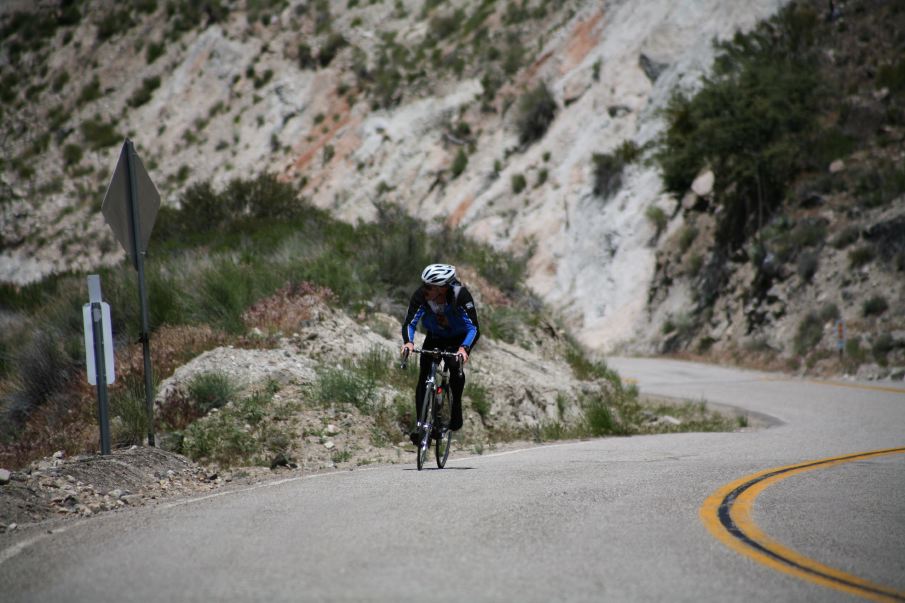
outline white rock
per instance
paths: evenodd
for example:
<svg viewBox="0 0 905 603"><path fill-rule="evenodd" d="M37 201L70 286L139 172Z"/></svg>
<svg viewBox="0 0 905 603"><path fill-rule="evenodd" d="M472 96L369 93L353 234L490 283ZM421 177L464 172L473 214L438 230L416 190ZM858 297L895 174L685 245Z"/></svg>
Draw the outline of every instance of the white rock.
<svg viewBox="0 0 905 603"><path fill-rule="evenodd" d="M0 485L4 485L10 482L11 476L11 472L6 469L0 469Z"/></svg>
<svg viewBox="0 0 905 603"><path fill-rule="evenodd" d="M674 425L681 425L682 421L675 417L668 415L664 415L660 417L660 421Z"/></svg>
<svg viewBox="0 0 905 603"><path fill-rule="evenodd" d="M712 170L707 170L699 175L693 182L691 187L693 192L700 197L705 197L713 192L713 188L715 180L715 176Z"/></svg>
<svg viewBox="0 0 905 603"><path fill-rule="evenodd" d="M829 167L829 172L832 174L838 173L845 170L845 164L843 160L837 159L832 162Z"/></svg>
<svg viewBox="0 0 905 603"><path fill-rule="evenodd" d="M340 431L336 425L332 424L328 424L325 431L329 435L335 435L339 433Z"/></svg>
<svg viewBox="0 0 905 603"><path fill-rule="evenodd" d="M329 450L334 448L335 446L334 442L331 440L329 440L324 443L324 447L328 449Z"/></svg>
<svg viewBox="0 0 905 603"><path fill-rule="evenodd" d="M53 454L53 458L58 460L64 458L65 454L63 451L57 451Z"/></svg>

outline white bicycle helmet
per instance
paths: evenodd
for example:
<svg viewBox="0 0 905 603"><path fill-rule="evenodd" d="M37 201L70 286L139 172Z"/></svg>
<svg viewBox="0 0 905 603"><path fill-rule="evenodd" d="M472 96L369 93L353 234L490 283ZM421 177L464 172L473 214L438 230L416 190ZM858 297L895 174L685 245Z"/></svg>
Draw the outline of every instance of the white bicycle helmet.
<svg viewBox="0 0 905 603"><path fill-rule="evenodd" d="M455 267L447 264L431 264L424 269L421 275L422 281L428 285L441 286L448 285L456 277Z"/></svg>

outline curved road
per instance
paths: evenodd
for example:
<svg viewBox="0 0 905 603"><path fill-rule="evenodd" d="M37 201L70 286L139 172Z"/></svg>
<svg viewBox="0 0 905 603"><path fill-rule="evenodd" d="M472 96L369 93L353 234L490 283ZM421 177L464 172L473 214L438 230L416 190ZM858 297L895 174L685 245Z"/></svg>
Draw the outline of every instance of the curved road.
<svg viewBox="0 0 905 603"><path fill-rule="evenodd" d="M743 433L686 434L603 439L543 446L520 451L451 459L447 470L416 472L410 464L292 478L236 491L66 523L61 531L26 530L6 540L0 553L0 590L4 601L603 601L851 601L863 598L905 602L905 386L821 383L675 361L612 358L610 364L646 392L729 404L780 420L777 426Z"/></svg>

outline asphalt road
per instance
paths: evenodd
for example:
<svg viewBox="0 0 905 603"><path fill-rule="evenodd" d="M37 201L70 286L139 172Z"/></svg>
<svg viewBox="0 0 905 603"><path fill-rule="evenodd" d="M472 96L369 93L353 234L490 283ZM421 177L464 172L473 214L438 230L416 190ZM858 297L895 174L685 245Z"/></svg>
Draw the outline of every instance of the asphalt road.
<svg viewBox="0 0 905 603"><path fill-rule="evenodd" d="M0 599L7 601L767 601L905 600L905 385L877 388L875 384L826 384L674 361L614 359L609 363L647 392L724 403L775 418L779 425L742 433L691 434L599 439L451 460L446 470L414 471L414 463L286 479L238 491L101 516L66 524L61 532L24 531L0 550ZM790 468L751 480L746 477L781 467ZM860 454L885 449L881 456Z"/></svg>

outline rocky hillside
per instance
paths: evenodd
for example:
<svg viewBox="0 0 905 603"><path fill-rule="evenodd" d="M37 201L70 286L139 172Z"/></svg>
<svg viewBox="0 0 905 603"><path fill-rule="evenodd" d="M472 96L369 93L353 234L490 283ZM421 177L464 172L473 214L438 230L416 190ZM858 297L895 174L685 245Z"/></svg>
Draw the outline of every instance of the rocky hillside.
<svg viewBox="0 0 905 603"><path fill-rule="evenodd" d="M857 373L861 377L905 378L905 111L905 37L905 9L899 2L836 2L829 13L823 4L803 2L791 5L750 33L721 46L716 71L695 94L674 98L668 110L669 127L661 157L665 184L679 199L658 248L656 269L649 296L650 325L644 335L653 352L685 351L722 358L732 355L782 368Z"/></svg>
<svg viewBox="0 0 905 603"><path fill-rule="evenodd" d="M450 1L416 0L344 1L168 2L152 0L125 5L107 0L3 4L0 61L4 126L0 231L0 280L24 284L52 272L90 269L120 261L122 255L97 211L123 136L132 137L166 203L178 205L180 192L190 183L210 179L217 183L267 170L303 185L303 195L344 219L372 218L376 201L395 202L421 218L443 220L477 238L529 257L530 287L563 311L584 343L601 349L634 338L645 319L648 278L655 266L654 249L647 244L656 229L643 215L649 204L670 207L655 167L639 164L627 171L613 201L605 204L595 194L593 155L613 151L628 140L642 148L663 130L660 111L676 86L692 85L709 66L714 52L710 41L749 27L781 6L778 0L729 4L719 1Z"/></svg>
<svg viewBox="0 0 905 603"><path fill-rule="evenodd" d="M827 370L856 370L862 364L900 364L902 308L896 260L901 196L901 137L895 108L901 99L901 10L897 2L873 0L826 3L815 0L794 3L812 14L810 54L839 102L825 102L812 111L831 132L806 150L815 165L798 165L770 190L759 228L745 230L743 243L717 244L720 209L737 173L714 165L711 141L695 149L694 175L671 178L660 154L674 122L669 102L677 92L693 98L721 52L714 44L775 15L787 3L777 0L729 3L718 0L565 0L369 0L143 1L125 5L108 0L61 0L42 3L9 2L0 7L3 156L0 172L0 281L22 285L52 273L116 264L123 256L98 211L122 137L132 137L167 206L178 207L187 187L204 181L219 185L267 171L301 187L303 198L345 220L374 220L379 205L393 204L422 219L453 228L527 261L529 287L559 312L582 343L596 350L702 353L785 365L812 347L831 352L834 321L842 317L853 336L848 363ZM805 237L811 223L822 233L819 244L781 242L780 230ZM754 230L760 232L759 253L747 249ZM776 211L785 198L795 198L798 206Z"/></svg>

